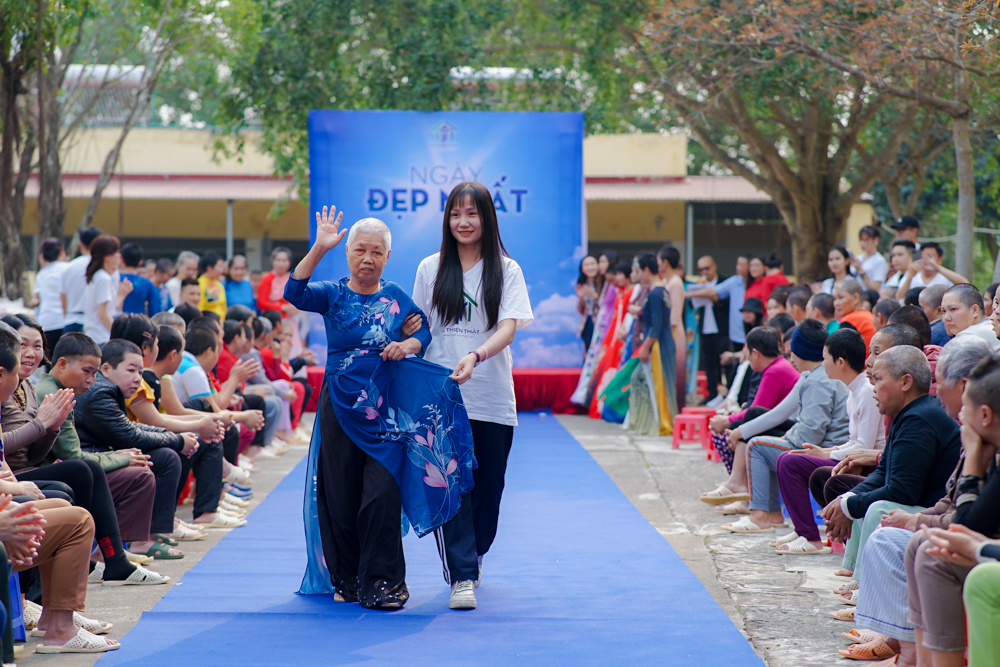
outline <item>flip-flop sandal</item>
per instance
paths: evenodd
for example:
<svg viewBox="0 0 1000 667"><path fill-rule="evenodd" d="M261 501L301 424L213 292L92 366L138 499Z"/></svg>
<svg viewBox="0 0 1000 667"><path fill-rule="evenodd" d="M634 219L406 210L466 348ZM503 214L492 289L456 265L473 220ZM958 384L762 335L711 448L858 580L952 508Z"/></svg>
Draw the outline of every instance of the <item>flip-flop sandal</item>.
<svg viewBox="0 0 1000 667"><path fill-rule="evenodd" d="M749 515L750 511L743 500L715 507L715 512L720 515Z"/></svg>
<svg viewBox="0 0 1000 667"><path fill-rule="evenodd" d="M783 545L778 546L774 551L780 555L810 555L827 554L832 553L832 548L825 546L818 548L813 545L803 537L799 537L794 540Z"/></svg>
<svg viewBox="0 0 1000 667"><path fill-rule="evenodd" d="M171 537L178 541L197 541L204 540L207 536L199 530L191 528L190 526L180 522L176 527Z"/></svg>
<svg viewBox="0 0 1000 667"><path fill-rule="evenodd" d="M725 486L721 486L713 490L702 494L700 498L701 501L711 505L719 505L739 501L745 501L749 500L749 494L745 492L735 493Z"/></svg>
<svg viewBox="0 0 1000 667"><path fill-rule="evenodd" d="M883 638L881 634L875 631L867 629L861 629L855 628L848 632L843 632L842 636L853 644L863 644L875 641L877 639Z"/></svg>
<svg viewBox="0 0 1000 667"><path fill-rule="evenodd" d="M856 606L858 601L860 591L856 589L847 594L839 596L839 601L843 604L852 606Z"/></svg>
<svg viewBox="0 0 1000 667"><path fill-rule="evenodd" d="M877 640L863 644L854 644L847 648L838 650L839 654L850 659L871 661L876 660L885 660L897 654L881 637Z"/></svg>
<svg viewBox="0 0 1000 667"><path fill-rule="evenodd" d="M174 547L178 546L179 542L168 534L158 533L153 535L155 541L169 546Z"/></svg>
<svg viewBox="0 0 1000 667"><path fill-rule="evenodd" d="M777 538L768 542L769 546L776 547L781 545L790 543L799 537L795 531L792 532Z"/></svg>
<svg viewBox="0 0 1000 667"><path fill-rule="evenodd" d="M852 606L851 608L841 609L829 612L831 616L836 620L850 622L854 622L855 610Z"/></svg>
<svg viewBox="0 0 1000 667"><path fill-rule="evenodd" d="M29 600L25 599L23 607L23 618L26 631L34 631L42 615L43 607Z"/></svg>
<svg viewBox="0 0 1000 667"><path fill-rule="evenodd" d="M859 585L858 581L853 580L833 590L836 595L843 595L852 591L858 589Z"/></svg>
<svg viewBox="0 0 1000 667"><path fill-rule="evenodd" d="M135 571L129 577L124 580L106 580L102 583L106 586L148 585L156 585L165 584L170 581L170 577L146 569L141 566L137 566Z"/></svg>
<svg viewBox="0 0 1000 667"><path fill-rule="evenodd" d="M102 653L120 648L120 644L113 640L95 635L80 627L75 636L61 646L51 646L39 643L35 648L35 653L42 654L83 653Z"/></svg>
<svg viewBox="0 0 1000 667"><path fill-rule="evenodd" d="M739 520L735 522L727 524L723 524L721 528L731 533L746 534L769 533L775 532L774 527L762 528L753 523L748 516L744 516Z"/></svg>
<svg viewBox="0 0 1000 667"><path fill-rule="evenodd" d="M171 554L170 551L171 547L163 543L155 543L146 553L146 555L151 557L155 560L178 560L184 558L184 554Z"/></svg>
<svg viewBox="0 0 1000 667"><path fill-rule="evenodd" d="M108 634L113 627L113 623L107 623L85 617L77 612L73 612L73 622L77 628L81 628L95 635L99 635ZM46 631L35 629L31 629L31 636L45 637Z"/></svg>

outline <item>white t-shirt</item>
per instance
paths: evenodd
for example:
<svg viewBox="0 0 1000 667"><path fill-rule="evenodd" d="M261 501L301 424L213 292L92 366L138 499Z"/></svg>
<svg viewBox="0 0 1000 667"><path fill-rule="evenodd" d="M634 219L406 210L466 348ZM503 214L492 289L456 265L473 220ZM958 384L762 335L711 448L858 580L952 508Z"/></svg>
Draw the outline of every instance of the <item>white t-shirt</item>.
<svg viewBox="0 0 1000 667"><path fill-rule="evenodd" d="M923 287L928 287L936 285L942 285L948 287L955 285L952 282L939 273L935 273L933 278L928 282L926 282L922 271L915 274L911 280L910 288Z"/></svg>
<svg viewBox="0 0 1000 667"><path fill-rule="evenodd" d="M901 272L896 272L886 280L883 283L882 288L898 288L905 274Z"/></svg>
<svg viewBox="0 0 1000 667"><path fill-rule="evenodd" d="M884 282L889 269L889 265L886 259L879 253L875 252L861 260L861 266L864 271L866 276L871 280L878 282Z"/></svg>
<svg viewBox="0 0 1000 667"><path fill-rule="evenodd" d="M85 324L86 271L91 259L89 255L81 255L68 262L61 276L61 294L66 294L67 306L64 324Z"/></svg>
<svg viewBox="0 0 1000 667"><path fill-rule="evenodd" d="M84 314L84 333L100 345L110 340L110 329L105 326L98 313L98 306L103 303L107 303L107 313L112 320L119 314L117 310L117 299L118 283L116 279L117 271L114 277L102 268L95 273L91 282L86 285L85 291Z"/></svg>
<svg viewBox="0 0 1000 667"><path fill-rule="evenodd" d="M462 357L484 344L496 330L486 330L486 315L482 297L482 260L463 275L467 309L465 316L458 322L445 326L432 306L433 289L439 264L439 253L424 259L417 269L412 299L429 318L432 341L425 353L425 359L452 370ZM512 375L512 356L508 346L499 355L490 358L476 366L470 379L461 386L461 393L470 419L517 426L516 407ZM526 285L519 265L511 258L503 258L504 287L498 314L498 322L507 319L516 319L516 331L530 325L534 320Z"/></svg>
<svg viewBox="0 0 1000 667"><path fill-rule="evenodd" d="M64 327L64 317L61 298L62 282L62 276L68 267L68 262L56 261L39 270L36 275L34 293L39 296L40 302L36 310L36 319L45 331L58 330Z"/></svg>
<svg viewBox="0 0 1000 667"><path fill-rule="evenodd" d="M988 344L994 353L1000 352L1000 341L995 332L989 319L983 319L978 323L967 328L962 331L957 333L951 340L955 340L963 336L975 336L980 338Z"/></svg>
<svg viewBox="0 0 1000 667"><path fill-rule="evenodd" d="M166 286L169 292L172 304L179 305L180 301L181 279L175 276L166 282Z"/></svg>

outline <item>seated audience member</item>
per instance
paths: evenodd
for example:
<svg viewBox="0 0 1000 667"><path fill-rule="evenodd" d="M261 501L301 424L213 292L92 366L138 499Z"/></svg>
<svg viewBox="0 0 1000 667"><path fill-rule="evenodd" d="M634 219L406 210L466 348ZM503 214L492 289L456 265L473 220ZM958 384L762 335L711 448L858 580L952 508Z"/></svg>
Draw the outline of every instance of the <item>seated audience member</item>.
<svg viewBox="0 0 1000 667"><path fill-rule="evenodd" d="M941 319L942 315L941 303L944 294L949 288L943 285L934 285L921 291L918 300L918 305L925 313L931 326L931 344L941 346L948 342L951 337L947 332L944 324Z"/></svg>
<svg viewBox="0 0 1000 667"><path fill-rule="evenodd" d="M201 312L194 306L188 303L183 303L174 308L174 313L181 317L186 326L189 323L202 316Z"/></svg>
<svg viewBox="0 0 1000 667"><path fill-rule="evenodd" d="M892 314L902 306L895 299L887 298L882 298L876 304L872 311L872 322L875 333L884 326L889 323L889 319Z"/></svg>
<svg viewBox="0 0 1000 667"><path fill-rule="evenodd" d="M1000 341L993 330L991 322L983 316L983 297L977 288L970 284L966 283L953 286L946 291L942 299L942 319L948 334L954 338L960 336L977 336L986 342L994 352L1000 352Z"/></svg>
<svg viewBox="0 0 1000 667"><path fill-rule="evenodd" d="M881 297L898 299L896 295L899 285L912 261L916 246L913 242L907 239L898 239L893 242L890 250L891 266L895 273L888 277L880 289Z"/></svg>
<svg viewBox="0 0 1000 667"><path fill-rule="evenodd" d="M90 389L77 399L75 410L75 424L82 448L90 452L105 452L138 449L148 456L157 483L151 522L151 534L156 535L168 535L175 530L174 513L181 481L181 457L194 453L198 446L197 436L193 433L177 434L158 428L132 422L126 415L125 397L134 395L141 382L142 364L141 350L133 343L115 339L103 347L101 368Z"/></svg>
<svg viewBox="0 0 1000 667"><path fill-rule="evenodd" d="M785 313L779 313L768 319L766 326L777 329L782 336L790 330L795 328L796 323L792 317Z"/></svg>
<svg viewBox="0 0 1000 667"><path fill-rule="evenodd" d="M922 309L915 305L906 305L893 312L888 321L889 324L899 324L906 325L914 329L918 335L921 349L932 345L932 333L929 321L926 315Z"/></svg>
<svg viewBox="0 0 1000 667"><path fill-rule="evenodd" d="M291 329L295 326L293 322L286 320L279 324L277 335L273 336L271 346L260 350L265 373L276 389L284 392L285 399L289 401L291 416L290 423L284 426L297 431L307 393L302 384L294 381L292 364L289 358L292 341ZM294 434L280 426L276 435L284 441L290 443L302 440L302 434L299 430Z"/></svg>
<svg viewBox="0 0 1000 667"><path fill-rule="evenodd" d="M825 293L819 293L812 296L807 309L809 313L808 318L820 321L826 325L828 334L832 333L838 329L840 324L835 315L835 305L833 296Z"/></svg>
<svg viewBox="0 0 1000 667"><path fill-rule="evenodd" d="M867 348L874 333L871 313L862 309L861 299L864 291L860 283L852 278L848 277L839 281L834 285L833 292L835 315L840 323L850 323L862 336Z"/></svg>
<svg viewBox="0 0 1000 667"><path fill-rule="evenodd" d="M937 242L928 242L921 245L920 251L921 258L911 263L901 281L895 298L900 299L909 289L919 287L923 288L935 285L943 285L947 287L954 285L969 282L966 278L940 265L944 258L943 248Z"/></svg>
<svg viewBox="0 0 1000 667"><path fill-rule="evenodd" d="M864 289L862 295L862 309L868 312L872 311L879 298L878 292L874 290ZM859 280L859 284L863 284Z"/></svg>
<svg viewBox="0 0 1000 667"><path fill-rule="evenodd" d="M201 299L201 287L197 279L192 278L188 278L181 281L180 300L173 312L177 312L177 308L182 304L187 304L197 309L200 315L201 309L199 306Z"/></svg>
<svg viewBox="0 0 1000 667"><path fill-rule="evenodd" d="M920 287L909 289L903 298L903 302L904 306L919 306L919 294L926 288Z"/></svg>
<svg viewBox="0 0 1000 667"><path fill-rule="evenodd" d="M914 628L907 621L907 586L904 562L907 545L913 534L923 526L947 528L953 521L959 481L964 463L964 453L947 484L947 494L932 507L915 514L897 509L884 516L880 527L869 538L862 560L855 574L858 584L858 594L849 594L857 606L855 617L859 628L880 633L878 640L855 645L840 652L847 657L870 656L887 658L901 650L900 642L915 642ZM965 337L942 352L936 373L939 389L938 397L949 417L956 419L962 407L962 396L969 376L976 365L991 354L989 347L976 337ZM832 612L836 619L843 612Z"/></svg>
<svg viewBox="0 0 1000 667"><path fill-rule="evenodd" d="M1000 472L995 460L1000 442L1000 358L992 355L979 363L970 373L962 399L962 445L965 451L965 457L956 495L952 526L959 525L970 531L996 537L1000 522ZM959 665L963 663L966 646L962 599L962 586L971 569L971 563L955 564L936 558L928 550L934 545L926 541L926 534L922 531L911 536L907 546L905 560L909 610L907 619L915 630L914 644L901 643L901 657L908 654L917 658L916 664ZM921 653L929 649L930 656L930 660L921 660Z"/></svg>
<svg viewBox="0 0 1000 667"><path fill-rule="evenodd" d="M227 304L230 310L234 305L242 305L256 310L257 306L253 286L246 278L248 271L248 265L246 257L242 255L234 255L229 261L227 274L224 282Z"/></svg>
<svg viewBox="0 0 1000 667"><path fill-rule="evenodd" d="M2 321L8 325L21 324L17 331L21 337L21 358L18 371L21 381L11 396L0 408L4 459L1 469L12 472L17 480L8 479L8 487L0 491L17 495L16 488L38 500L43 497L39 489L51 482L63 483L72 490L73 504L85 509L93 516L98 543L105 561L108 580L134 584L164 583L165 579L154 573L137 567L127 560L114 503L105 473L97 462L85 460L68 460L37 468L49 453L68 414L73 409L73 389L60 389L45 397L40 407L30 376L43 360L43 334L40 326L26 315L4 315Z"/></svg>
<svg viewBox="0 0 1000 667"><path fill-rule="evenodd" d="M822 363L824 345L828 337L822 322L807 319L797 327L791 341L793 366L801 373L800 380L786 398L766 414L739 426L740 436L746 440L746 464L750 490L750 516L722 526L724 530L736 533L774 532L773 525L784 523L776 471L778 458L784 452L813 444L824 447L842 444L849 436L849 421L847 411L848 392L844 384L828 378ZM757 435L762 432L774 428L783 421L794 418L795 422L781 437Z"/></svg>
<svg viewBox="0 0 1000 667"><path fill-rule="evenodd" d="M829 553L829 548L823 545L816 525L809 494L809 478L815 470L822 467L832 467L844 458L847 453L856 450L883 450L885 442L885 424L875 403L873 389L866 376L865 369L866 352L864 342L859 333L843 329L829 336L824 346L823 365L829 380L842 382L848 390L847 411L849 422L847 442L830 447L823 447L810 443L781 455L777 462L777 477L782 497L794 527L794 532L776 541L776 552L800 555L806 554Z"/></svg>
<svg viewBox="0 0 1000 667"><path fill-rule="evenodd" d="M769 320L777 314L783 314L786 312L787 294L783 291L779 291L776 289L767 299L764 305L766 318Z"/></svg>
<svg viewBox="0 0 1000 667"><path fill-rule="evenodd" d="M178 313L165 311L151 317L152 322L159 327L166 326L171 326L182 332L186 329L186 321Z"/></svg>
<svg viewBox="0 0 1000 667"><path fill-rule="evenodd" d="M255 313L248 306L237 303L229 306L226 313L226 321L234 320L243 324L251 324L256 318L257 320Z"/></svg>
<svg viewBox="0 0 1000 667"><path fill-rule="evenodd" d="M808 317L807 308L812 293L808 286L804 285L798 285L791 289L786 300L786 311L793 319L797 324Z"/></svg>
<svg viewBox="0 0 1000 667"><path fill-rule="evenodd" d="M885 515L895 508L915 512L934 505L945 493L945 484L958 459L961 447L958 424L948 416L936 398L927 394L931 379L930 366L921 352L905 345L884 350L873 363L872 378L880 413L892 417L886 444L877 468L861 483L826 506L823 511L829 539L849 540L845 550L845 561L855 562L863 555L866 541Z"/></svg>
<svg viewBox="0 0 1000 667"><path fill-rule="evenodd" d="M163 545L158 541L174 537L151 534L150 528L156 490L155 479L148 456L136 448L94 453L82 451L75 425L75 411L70 411L60 428L57 438L42 463L42 472L54 463L81 460L99 466L104 472L113 503L122 542L128 542L131 550L156 557L156 551L163 552ZM41 375L36 388L39 397L43 398L69 388L78 398L88 391L100 367L100 350L90 338L80 332L62 336L53 353L53 360L49 373ZM113 579L118 573L105 571L104 578Z"/></svg>
<svg viewBox="0 0 1000 667"><path fill-rule="evenodd" d="M983 291L984 303L984 311L986 318L991 318L993 310L992 304L994 300L998 287L1000 287L1000 283L992 283Z"/></svg>
<svg viewBox="0 0 1000 667"><path fill-rule="evenodd" d="M181 459L181 479L184 483L192 471L196 480L194 499L194 524L199 527L233 527L227 514L235 514L236 507L219 508L224 473L223 452L224 437L233 451L238 448L239 432L232 428L227 435L226 425L212 413L176 416L160 413L156 393L146 381L143 373L139 389L126 402L128 416L133 421L179 433L192 432L199 436L199 446L193 455ZM147 316L135 315L118 317L112 328L112 338L134 342L142 351L144 369L152 366L158 354L158 329ZM183 483L178 489L178 500L183 490Z"/></svg>
<svg viewBox="0 0 1000 667"><path fill-rule="evenodd" d="M121 249L122 264L119 269L121 275L132 283L132 289L125 298L122 307L122 313L141 313L152 316L161 310L160 291L151 280L140 274L140 267L142 266L143 252L142 246L136 243L126 243Z"/></svg>
<svg viewBox="0 0 1000 667"><path fill-rule="evenodd" d="M799 378L798 371L782 356L778 338L769 330L758 327L747 333L746 346L750 368L761 374L760 385L749 408L729 416L717 415L710 420L710 427L717 435L729 429L738 428L749 413L754 415L768 411L780 403L792 390ZM716 446L721 456L732 457L731 474L726 483L712 491L702 494L701 501L715 505L748 499L744 452L742 443L733 451L725 440L717 441Z"/></svg>
<svg viewBox="0 0 1000 667"><path fill-rule="evenodd" d="M95 535L94 522L87 510L80 507L70 507L64 500L37 500L22 504L12 501L9 495L0 496L0 509L8 529L0 538L3 542L3 562L9 563L14 573L38 567L42 585L42 608L35 628L46 633L44 639L35 649L36 653L96 653L116 649L120 646L116 641L96 636L82 626L86 626L103 634L111 628L110 624L85 618L77 614L85 609L89 558ZM19 373L21 342L18 333L6 323L0 323L0 401L6 403L21 385ZM13 661L13 645L3 641L3 661ZM0 479L0 493L6 493L2 487L15 483ZM5 591L4 599L9 603L9 593ZM11 636L6 629L4 633L9 640ZM5 625L9 628L9 614Z"/></svg>

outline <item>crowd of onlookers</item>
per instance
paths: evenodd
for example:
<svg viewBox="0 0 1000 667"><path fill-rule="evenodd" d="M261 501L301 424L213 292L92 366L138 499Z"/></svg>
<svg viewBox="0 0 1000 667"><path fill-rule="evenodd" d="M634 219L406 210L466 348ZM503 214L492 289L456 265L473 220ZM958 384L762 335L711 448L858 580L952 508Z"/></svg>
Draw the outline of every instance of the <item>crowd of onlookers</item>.
<svg viewBox="0 0 1000 667"><path fill-rule="evenodd" d="M43 243L34 293L36 312L13 312L0 317L0 429L3 433L0 472L0 539L9 573L18 573L26 630L44 635L38 653L95 653L119 648L107 635L113 624L83 617L88 583L119 586L168 584L170 578L154 571L154 561L185 558L180 543L205 539L208 530L244 527L258 460L278 458L291 444L304 444L311 436L299 422L312 393L303 368L313 362L313 354L304 346L298 311L281 298L293 257L286 248L275 249L270 272L251 283L245 258L238 256L227 262L214 253L183 252L176 261L143 262L142 249L90 228L80 231L79 257L67 262L61 243L53 238ZM5 665L14 661L11 588L0 585L0 657ZM175 513L181 503L192 503L193 521L183 521Z"/></svg>
<svg viewBox="0 0 1000 667"><path fill-rule="evenodd" d="M860 230L860 256L838 245L828 252L829 277L812 284L790 285L777 257L740 256L731 277L723 277L711 256L698 259L699 281L686 281L683 295L667 290L665 318L687 335L687 372L700 367L709 380L703 405L716 409L708 422L713 442L730 476L700 498L728 518L721 528L735 534L782 534L769 542L777 558L843 552L832 617L855 625L843 633L849 646L839 651L846 658L925 667L1000 665L1000 383L1000 302L996 283L981 290L942 264L945 252L937 242L918 243L919 221L909 216L896 222L886 258L879 251L883 229L871 225ZM659 265L640 254L632 263L618 266L605 255L580 267L581 334L587 345L615 350L611 335L636 338L636 349L661 329L640 321L648 311L643 295L684 276L677 251L667 247L658 253ZM619 398L642 387L646 355L629 377L594 381L592 416L618 421L625 405L624 426L645 418L643 404ZM659 434L670 434L672 409L659 418ZM674 368L654 358L651 367L667 376ZM627 369L627 354L619 354L618 369ZM669 340L660 336L659 350L669 348ZM627 314L608 312L616 302ZM603 277L597 290L589 274ZM649 386L671 385L653 378ZM659 269L659 277L638 278ZM678 370L686 360L678 353Z"/></svg>

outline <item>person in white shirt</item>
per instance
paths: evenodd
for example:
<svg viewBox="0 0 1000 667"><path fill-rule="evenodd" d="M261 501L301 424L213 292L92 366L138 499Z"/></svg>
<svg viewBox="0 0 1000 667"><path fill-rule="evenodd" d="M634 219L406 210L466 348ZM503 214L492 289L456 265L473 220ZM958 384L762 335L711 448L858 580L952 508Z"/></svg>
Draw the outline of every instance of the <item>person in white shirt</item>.
<svg viewBox="0 0 1000 667"><path fill-rule="evenodd" d="M101 235L91 243L91 257L86 273L86 287L84 305L84 333L93 339L99 346L110 340L110 331L114 318L121 313L122 303L133 287L128 280L119 280L118 270L121 260L119 252L120 244L116 237L108 235Z"/></svg>
<svg viewBox="0 0 1000 667"><path fill-rule="evenodd" d="M83 332L84 324L84 308L87 268L90 262L90 247L94 240L102 235L102 231L94 226L78 231L80 255L69 262L62 275L60 292L64 317L63 333L78 332Z"/></svg>
<svg viewBox="0 0 1000 667"><path fill-rule="evenodd" d="M952 286L944 295L941 303L942 317L947 333L951 336L953 341L960 337L975 336L985 341L995 353L1000 351L1000 342L989 319L984 317L983 296L975 286L967 283ZM950 345L951 341L944 346Z"/></svg>
<svg viewBox="0 0 1000 667"><path fill-rule="evenodd" d="M867 289L878 291L881 287L887 276L889 266L887 261L878 251L878 244L881 237L881 230L877 226L869 225L862 228L859 234L859 241L862 251L862 255L852 257L850 262L857 276Z"/></svg>
<svg viewBox="0 0 1000 667"><path fill-rule="evenodd" d="M47 349L51 352L62 335L65 317L63 312L61 295L62 275L68 265L64 248L60 240L54 237L43 241L38 261L40 268L36 274L33 295L30 305L35 308L36 319L44 331Z"/></svg>
<svg viewBox="0 0 1000 667"><path fill-rule="evenodd" d="M844 443L827 449L806 443L802 449L793 449L778 458L777 475L783 501L795 526L794 532L776 541L776 553L799 555L829 553L831 548L823 546L810 502L809 478L819 468L834 466L853 450L884 450L886 438L885 422L879 412L874 396L874 390L865 373L866 347L859 332L849 329L841 329L830 335L824 345L823 364L829 378L844 383L848 388L847 409L849 421L848 440Z"/></svg>
<svg viewBox="0 0 1000 667"><path fill-rule="evenodd" d="M914 246L912 259L917 260L920 256L921 244L917 241L920 227L920 221L915 217L911 215L905 215L898 219L892 226L895 232L895 236L897 240L909 240Z"/></svg>
<svg viewBox="0 0 1000 667"><path fill-rule="evenodd" d="M898 288L913 260L913 254L915 246L913 242L906 239L896 239L893 243L890 250L890 267L894 272L884 282L880 291L880 297L895 299Z"/></svg>
<svg viewBox="0 0 1000 667"><path fill-rule="evenodd" d="M483 558L495 538L507 462L517 421L512 372L512 356L509 348L516 331L533 323L533 313L520 266L506 254L500 235L491 193L481 183L465 182L454 187L445 206L441 252L425 258L417 268L412 300L428 316L432 339L423 358L455 370L451 377L459 383L471 424L478 467L473 473L475 485L470 497L465 498L457 516L436 532L447 581L452 584L451 608L472 608L476 605L473 587L479 583ZM411 333L413 321L403 333Z"/></svg>
<svg viewBox="0 0 1000 667"><path fill-rule="evenodd" d="M833 246L828 253L828 267L832 276L821 283L819 291L826 294L832 295L834 284L838 281L851 276L851 254L844 246Z"/></svg>
<svg viewBox="0 0 1000 667"><path fill-rule="evenodd" d="M181 296L182 282L186 279L193 279L197 277L198 269L200 258L196 253L189 251L182 251L178 256L175 268L176 270L175 276L166 281L166 286L169 292L171 303L175 306L181 303Z"/></svg>
<svg viewBox="0 0 1000 667"><path fill-rule="evenodd" d="M954 285L969 282L965 277L940 265L944 257L943 248L937 242L927 242L921 246L921 259L911 262L898 287L895 298L901 303L911 288L921 288L936 285L943 285L947 287Z"/></svg>

